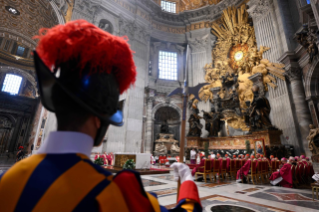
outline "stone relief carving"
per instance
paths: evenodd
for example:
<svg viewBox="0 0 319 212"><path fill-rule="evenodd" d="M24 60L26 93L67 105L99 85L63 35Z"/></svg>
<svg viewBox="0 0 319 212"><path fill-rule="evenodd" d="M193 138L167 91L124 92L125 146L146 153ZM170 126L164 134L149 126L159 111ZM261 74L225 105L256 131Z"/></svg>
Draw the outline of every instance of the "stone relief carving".
<svg viewBox="0 0 319 212"><path fill-rule="evenodd" d="M79 0L75 1L75 6L74 8L78 9L86 14L90 16L94 15L95 12L98 7L100 7L101 3L100 1L94 0Z"/></svg>
<svg viewBox="0 0 319 212"><path fill-rule="evenodd" d="M12 127L12 123L11 122L8 118L1 116L0 117L0 128L11 128Z"/></svg>
<svg viewBox="0 0 319 212"><path fill-rule="evenodd" d="M209 45L209 40L210 42L209 36L206 36L202 38L196 38L193 40L189 39L189 41L188 42L192 51L192 52L196 52L205 50L207 45Z"/></svg>
<svg viewBox="0 0 319 212"><path fill-rule="evenodd" d="M62 14L65 16L67 12L70 2L71 4L70 0L54 0L54 1L57 5Z"/></svg>
<svg viewBox="0 0 319 212"><path fill-rule="evenodd" d="M105 31L110 32L108 33L113 34L113 26L110 21L109 21L105 19L101 19L99 22L99 23L98 27Z"/></svg>
<svg viewBox="0 0 319 212"><path fill-rule="evenodd" d="M256 18L257 19L261 17L266 14L269 11L270 7L271 3L272 5L272 0L249 0L251 1L247 3L250 7L247 11L252 18Z"/></svg>
<svg viewBox="0 0 319 212"><path fill-rule="evenodd" d="M142 41L140 42L145 42L149 40L150 36L150 30L145 27L138 24L137 24L135 20L129 20L120 15L119 21L120 31L120 35L123 36L125 35L129 37L129 39L136 39Z"/></svg>

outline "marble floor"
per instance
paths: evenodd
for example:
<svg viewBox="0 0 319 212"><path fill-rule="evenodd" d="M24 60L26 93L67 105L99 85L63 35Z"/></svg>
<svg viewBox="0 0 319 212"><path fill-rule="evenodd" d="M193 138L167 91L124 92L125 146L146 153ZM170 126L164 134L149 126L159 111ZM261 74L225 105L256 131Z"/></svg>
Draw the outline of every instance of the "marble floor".
<svg viewBox="0 0 319 212"><path fill-rule="evenodd" d="M204 211L208 212L215 211L213 212L225 211L248 212L252 211L271 212L296 211L305 212L319 211L319 200L312 201L312 193L310 189L289 189L280 187L276 187L268 185L239 184L232 180L219 180L216 182L207 181L207 183L201 182L195 182L198 186L201 201ZM165 174L161 175L148 175L142 176L144 186L146 191L154 192L158 195L160 204L168 208L174 207L176 203L177 183L175 182L172 174Z"/></svg>

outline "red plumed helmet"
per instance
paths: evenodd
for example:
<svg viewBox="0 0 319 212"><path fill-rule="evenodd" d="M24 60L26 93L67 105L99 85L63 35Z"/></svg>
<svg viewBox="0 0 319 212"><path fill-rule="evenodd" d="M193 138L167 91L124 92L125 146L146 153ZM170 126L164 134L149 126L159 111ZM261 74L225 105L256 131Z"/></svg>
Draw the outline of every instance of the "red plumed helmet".
<svg viewBox="0 0 319 212"><path fill-rule="evenodd" d="M58 67L62 64L75 59L78 59L78 67L76 67L79 72L80 76L82 71L89 63L90 69L90 73L111 73L115 76L121 94L130 87L130 85L135 83L136 79L136 68L133 59L132 52L128 43L127 44L128 39L124 37L118 37L102 30L96 26L84 20L78 20L69 22L64 25L58 25L50 29L40 29L40 35L33 38L39 39L39 42L36 51L47 67Z"/></svg>

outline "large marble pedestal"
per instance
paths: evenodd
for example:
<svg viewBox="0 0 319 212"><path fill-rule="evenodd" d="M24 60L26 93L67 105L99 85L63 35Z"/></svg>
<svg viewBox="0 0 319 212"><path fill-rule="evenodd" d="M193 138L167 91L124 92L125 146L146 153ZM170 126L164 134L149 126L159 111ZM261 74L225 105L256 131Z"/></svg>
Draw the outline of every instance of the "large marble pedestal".
<svg viewBox="0 0 319 212"><path fill-rule="evenodd" d="M150 169L151 166L150 161L151 154L149 153L125 153L117 152L119 153L114 153L115 159L114 167L122 168L125 163L128 159L133 159L136 164L135 170L136 169Z"/></svg>
<svg viewBox="0 0 319 212"><path fill-rule="evenodd" d="M205 143L209 141L209 148L210 150L219 149L246 149L246 145L245 144L246 140L250 140L251 149L254 149L254 142L258 139L263 139L266 145L270 147L273 146L279 146L281 145L280 136L283 132L278 130L279 131L267 131L253 132L252 134L246 135L235 136L221 137L200 138L194 137L187 137L187 147L190 148L195 147L193 148L204 149L205 147Z"/></svg>

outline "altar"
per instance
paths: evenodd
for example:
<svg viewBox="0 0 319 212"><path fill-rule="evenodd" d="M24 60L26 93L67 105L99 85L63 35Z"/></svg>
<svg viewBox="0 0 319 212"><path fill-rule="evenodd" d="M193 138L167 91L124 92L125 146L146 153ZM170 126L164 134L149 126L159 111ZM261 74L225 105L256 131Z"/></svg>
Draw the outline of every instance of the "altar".
<svg viewBox="0 0 319 212"><path fill-rule="evenodd" d="M237 149L246 149L246 141L250 141L250 148L254 151L256 141L260 141L264 143L264 145L269 147L276 146L280 146L281 144L280 136L283 132L280 130L268 130L264 131L251 132L251 134L246 135L219 137L202 138L196 137L187 137L187 147L192 148L205 149L205 143L209 142L208 149L210 150L214 150L218 149L222 150Z"/></svg>
<svg viewBox="0 0 319 212"><path fill-rule="evenodd" d="M116 152L118 153L114 153L115 160L114 165L114 167L122 168L126 161L130 159L133 159L134 163L136 164L135 169L150 169L151 167L150 160L151 154L149 153L132 153Z"/></svg>

